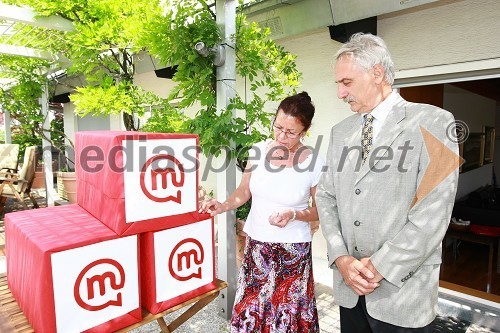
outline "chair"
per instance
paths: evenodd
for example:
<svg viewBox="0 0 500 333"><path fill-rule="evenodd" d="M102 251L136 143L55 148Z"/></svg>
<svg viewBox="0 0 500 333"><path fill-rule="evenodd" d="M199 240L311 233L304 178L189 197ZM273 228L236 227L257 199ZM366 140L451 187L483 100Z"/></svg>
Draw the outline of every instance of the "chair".
<svg viewBox="0 0 500 333"><path fill-rule="evenodd" d="M6 172L0 172L0 195L2 198L0 205L0 211L3 211L6 199L7 198L16 198L22 205L24 209L28 209L23 197L28 196L32 201L34 208L39 208L38 204L32 195L31 188L35 176L36 162L36 146L28 146L25 150L23 163L21 169L17 172L8 171Z"/></svg>
<svg viewBox="0 0 500 333"><path fill-rule="evenodd" d="M18 169L18 164L19 146L18 144L0 144L0 172L8 171L16 173Z"/></svg>

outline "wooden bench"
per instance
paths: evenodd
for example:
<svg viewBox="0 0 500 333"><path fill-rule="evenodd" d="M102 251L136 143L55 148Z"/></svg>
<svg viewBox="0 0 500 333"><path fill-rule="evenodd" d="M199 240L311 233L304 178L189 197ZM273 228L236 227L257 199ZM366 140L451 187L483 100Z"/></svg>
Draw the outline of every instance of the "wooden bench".
<svg viewBox="0 0 500 333"><path fill-rule="evenodd" d="M188 300L176 306L154 315L143 309L143 320L137 323L122 329L116 332L126 332L146 324L154 320L158 322L162 332L172 332L194 315L218 296L220 291L227 287L227 282L216 279L217 288L197 297ZM7 282L7 278L5 274L0 274L0 332L5 333L18 332L29 333L33 333L34 331L23 314L8 288ZM167 324L163 318L163 316L181 309L191 305L187 310L174 319L171 323Z"/></svg>

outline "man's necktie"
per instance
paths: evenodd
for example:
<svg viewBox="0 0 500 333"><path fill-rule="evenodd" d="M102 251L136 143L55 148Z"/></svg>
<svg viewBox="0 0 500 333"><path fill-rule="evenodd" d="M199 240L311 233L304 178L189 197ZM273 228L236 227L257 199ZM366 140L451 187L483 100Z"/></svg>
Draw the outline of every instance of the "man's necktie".
<svg viewBox="0 0 500 333"><path fill-rule="evenodd" d="M362 146L362 155L363 163L365 162L368 155L372 147L373 133L373 127L372 125L374 118L371 114L367 114L363 117L365 118L364 123L362 130L362 138L361 142Z"/></svg>

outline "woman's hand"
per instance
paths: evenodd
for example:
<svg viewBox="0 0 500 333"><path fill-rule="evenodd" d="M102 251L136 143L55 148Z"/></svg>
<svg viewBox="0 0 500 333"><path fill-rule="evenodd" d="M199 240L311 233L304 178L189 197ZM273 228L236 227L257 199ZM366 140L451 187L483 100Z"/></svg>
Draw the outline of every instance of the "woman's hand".
<svg viewBox="0 0 500 333"><path fill-rule="evenodd" d="M224 212L222 205L222 204L215 199L208 199L210 200L206 200L201 203L201 206L198 212L201 213L209 213L212 217L221 213Z"/></svg>
<svg viewBox="0 0 500 333"><path fill-rule="evenodd" d="M285 227L292 219L294 215L295 215L293 210L287 210L285 211L272 213L269 217L269 223L272 225L277 226L281 228Z"/></svg>

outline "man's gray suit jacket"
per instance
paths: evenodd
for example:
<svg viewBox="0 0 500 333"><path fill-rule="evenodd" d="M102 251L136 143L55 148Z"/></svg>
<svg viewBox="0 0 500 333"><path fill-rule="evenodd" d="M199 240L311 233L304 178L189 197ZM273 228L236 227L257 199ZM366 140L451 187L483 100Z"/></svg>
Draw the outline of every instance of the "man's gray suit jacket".
<svg viewBox="0 0 500 333"><path fill-rule="evenodd" d="M334 262L339 256L350 255L358 258L369 257L376 268L384 277L379 287L365 297L368 313L374 318L394 325L406 327L423 327L435 319L438 294L439 272L441 260L441 242L447 230L455 198L458 179L458 145L454 140L455 120L451 113L431 105L410 103L399 96L397 102L390 112L381 128L366 162L361 164L361 114L354 114L332 128L327 157L327 170L323 174L317 188L316 199L323 234L327 241L329 264L333 271L334 300L342 307L353 308L358 300L357 294L346 285ZM444 170L447 176L437 184L428 179L439 179L439 173ZM426 196L415 197L420 184ZM450 149L457 161L450 162ZM455 163L457 168L449 168L450 163ZM426 180L422 181L427 170ZM432 152L430 160L429 148Z"/></svg>

